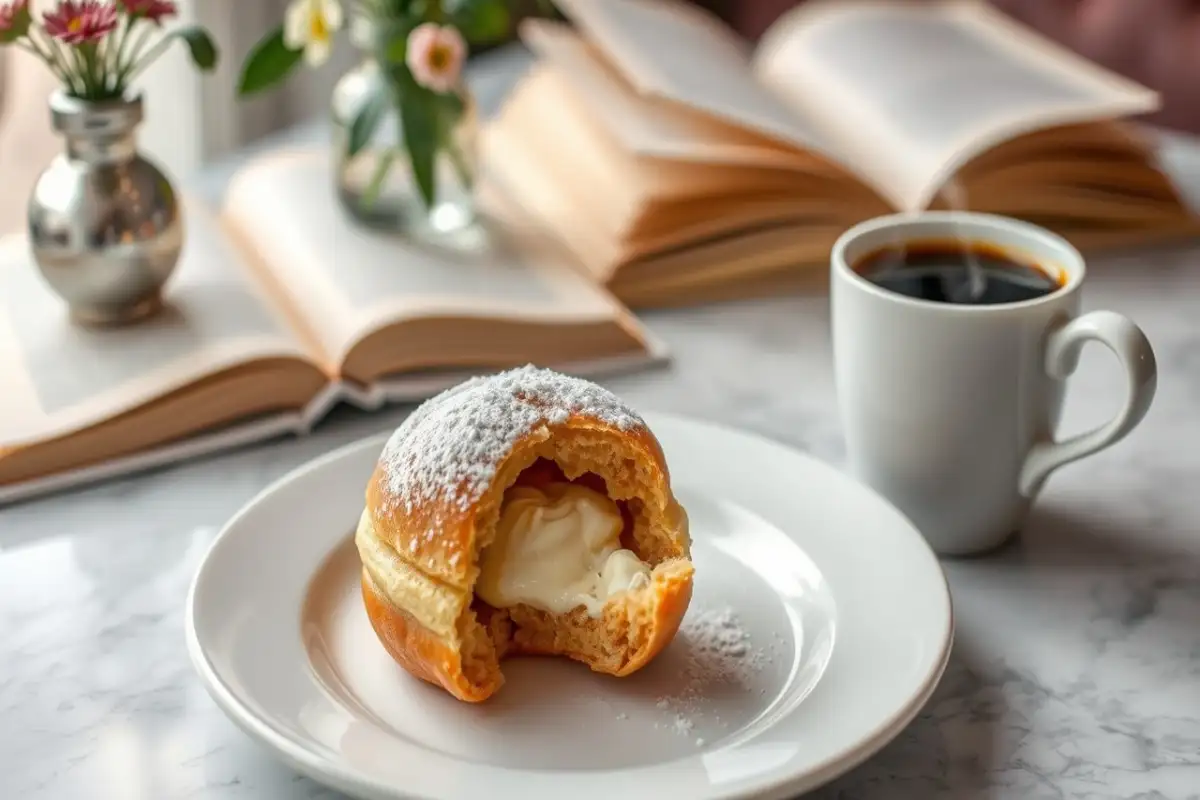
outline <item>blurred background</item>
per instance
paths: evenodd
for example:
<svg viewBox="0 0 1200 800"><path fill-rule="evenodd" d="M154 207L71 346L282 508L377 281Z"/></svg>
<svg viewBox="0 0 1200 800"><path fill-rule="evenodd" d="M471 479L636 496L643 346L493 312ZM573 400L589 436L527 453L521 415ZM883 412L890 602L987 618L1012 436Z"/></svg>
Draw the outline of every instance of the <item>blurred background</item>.
<svg viewBox="0 0 1200 800"><path fill-rule="evenodd" d="M284 17L289 0L178 0L179 18L171 24L199 24L211 31L222 54L215 73L199 73L190 63L184 48L173 48L139 80L150 104L138 137L143 150L165 167L169 174L185 178L201 166L275 131L327 114L332 86L357 62L358 54L346 36L335 37L336 45L329 63L319 70L299 70L281 87L250 99L239 99L236 91L239 69L254 44ZM22 229L27 196L39 172L61 150L62 142L51 130L46 100L58 83L44 65L24 50L0 47L0 187L0 232ZM532 0L519 0L511 5L517 18L537 4ZM491 48L475 48L474 56Z"/></svg>
<svg viewBox="0 0 1200 800"><path fill-rule="evenodd" d="M271 133L325 113L333 84L356 60L347 38L341 36L327 69L299 71L281 88L250 100L238 100L235 90L238 69L254 42L282 18L288 0L180 0L181 20L205 25L217 39L223 57L215 74L203 75L191 68L182 49L176 48L142 78L153 104L140 135L145 150L175 175L185 177L204 164ZM996 5L1075 51L1162 92L1164 108L1154 122L1193 132L1200 128L1200 6L1195 0L995 0ZM0 50L0 180L0 230L9 231L22 226L26 195L39 170L62 146L51 132L45 100L56 84L49 72L29 55L12 47ZM749 38L758 37L795 0L696 0Z"/></svg>
<svg viewBox="0 0 1200 800"><path fill-rule="evenodd" d="M1200 4L1194 0L990 0L996 7L1078 53L1161 92L1165 110L1154 119L1161 124L1196 132L1200 125L1200 33ZM715 12L748 37L757 38L784 11L798 4L795 0L698 0L699 4Z"/></svg>

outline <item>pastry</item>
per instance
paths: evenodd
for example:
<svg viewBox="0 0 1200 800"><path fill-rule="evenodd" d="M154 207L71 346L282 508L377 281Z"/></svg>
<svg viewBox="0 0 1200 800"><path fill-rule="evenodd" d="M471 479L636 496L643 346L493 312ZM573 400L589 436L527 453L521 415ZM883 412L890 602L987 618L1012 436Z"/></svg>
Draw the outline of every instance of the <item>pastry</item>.
<svg viewBox="0 0 1200 800"><path fill-rule="evenodd" d="M501 660L512 655L561 655L613 676L628 676L649 663L673 638L691 598L693 573L686 514L673 495L661 446L643 420L610 392L589 382L529 366L488 377L471 379L423 403L391 436L370 479L355 539L362 565L362 594L368 618L385 649L407 671L468 702L484 701L502 686Z"/></svg>

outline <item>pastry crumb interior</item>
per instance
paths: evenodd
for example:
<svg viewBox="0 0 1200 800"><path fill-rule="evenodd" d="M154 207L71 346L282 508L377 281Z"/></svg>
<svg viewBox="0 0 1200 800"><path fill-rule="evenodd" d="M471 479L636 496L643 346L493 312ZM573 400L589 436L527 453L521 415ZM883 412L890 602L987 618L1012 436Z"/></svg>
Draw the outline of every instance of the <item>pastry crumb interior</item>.
<svg viewBox="0 0 1200 800"><path fill-rule="evenodd" d="M646 645L653 630L654 595L652 582L642 588L627 590L609 600L598 615L590 615L583 606L558 614L523 604L496 609L476 595L462 627L464 670L470 680L474 671L482 675L511 653L562 655L607 671L617 671ZM585 471L572 477L552 458L540 457L520 472L505 491L522 486L541 488L551 484L568 482L591 490L610 498L620 511L623 524L619 538L620 547L632 552L651 569L651 582L657 574L671 571L671 562L686 558L686 553L673 552L672 540L657 529L662 522L650 519L642 502L627 485L611 492L607 481L596 472ZM480 531L480 537L490 546L503 501L487 531Z"/></svg>

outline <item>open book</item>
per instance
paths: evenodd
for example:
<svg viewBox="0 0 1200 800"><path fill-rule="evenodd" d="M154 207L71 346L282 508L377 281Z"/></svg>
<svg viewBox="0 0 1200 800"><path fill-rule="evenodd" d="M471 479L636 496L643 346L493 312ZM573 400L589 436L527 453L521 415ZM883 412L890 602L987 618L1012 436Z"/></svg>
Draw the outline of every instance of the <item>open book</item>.
<svg viewBox="0 0 1200 800"><path fill-rule="evenodd" d="M662 354L626 309L570 265L561 247L503 210L512 205L485 191L480 197L492 231L477 249L440 249L359 228L337 206L326 152L296 151L265 156L235 177L219 215L197 202L185 201L186 246L178 271L167 288L169 307L156 317L126 328L95 330L69 325L65 306L42 284L22 235L0 244L0 501L286 433L303 433L340 400L371 409L387 401L419 400L473 373L533 362L580 374L644 364Z"/></svg>
<svg viewBox="0 0 1200 800"><path fill-rule="evenodd" d="M573 27L546 21L526 21L521 35L539 58L487 132L488 162L510 174L520 202L567 245L585 266L630 306L670 304L763 289L777 282L823 278L830 244L848 225L882 213L949 206L1021 217L1063 233L1081 248L1131 244L1162 236L1193 234L1197 225L1136 128L1123 119L1156 109L1158 95L1067 52L981 2L970 0L808 0L778 20L753 51L708 12L675 0L559 0Z"/></svg>

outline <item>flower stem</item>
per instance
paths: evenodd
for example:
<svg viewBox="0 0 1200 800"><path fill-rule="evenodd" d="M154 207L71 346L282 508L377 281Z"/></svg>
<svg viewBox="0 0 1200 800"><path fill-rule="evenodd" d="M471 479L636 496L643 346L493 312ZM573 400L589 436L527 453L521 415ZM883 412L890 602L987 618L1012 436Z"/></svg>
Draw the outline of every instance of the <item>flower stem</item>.
<svg viewBox="0 0 1200 800"><path fill-rule="evenodd" d="M152 34L151 26L144 26L140 31L134 44L127 54L126 60L120 69L119 82L122 86L127 86L133 79L145 66L142 54ZM152 62L157 56L152 49L148 55Z"/></svg>
<svg viewBox="0 0 1200 800"><path fill-rule="evenodd" d="M110 91L110 82L114 74L110 68L111 54L113 43L111 37L103 40L97 45L96 62L100 89L106 93Z"/></svg>
<svg viewBox="0 0 1200 800"><path fill-rule="evenodd" d="M119 85L122 65L131 36L135 20L131 16L126 18L125 24L119 34L119 45L112 49L114 56L112 67L113 73L116 77Z"/></svg>
<svg viewBox="0 0 1200 800"><path fill-rule="evenodd" d="M73 63L73 73L78 79L81 88L80 95L86 97L90 90L88 69L81 50L76 48L72 48L67 51L66 55Z"/></svg>
<svg viewBox="0 0 1200 800"><path fill-rule="evenodd" d="M361 200L364 210L371 210L378 198L385 180L397 156L396 150L389 149L379 154L377 163L370 182L361 196Z"/></svg>
<svg viewBox="0 0 1200 800"><path fill-rule="evenodd" d="M63 70L61 65L53 55L42 50L36 41L31 36L26 39L18 40L14 44L35 55L42 60L57 78L69 84L71 76Z"/></svg>
<svg viewBox="0 0 1200 800"><path fill-rule="evenodd" d="M87 77L81 55L77 50L62 48L62 56L75 80L74 82L78 88L80 96L86 95L87 89Z"/></svg>
<svg viewBox="0 0 1200 800"><path fill-rule="evenodd" d="M126 67L130 67L136 62L148 43L153 33L153 29L148 26L144 26L138 36L130 52Z"/></svg>
<svg viewBox="0 0 1200 800"><path fill-rule="evenodd" d="M66 85L69 91L75 92L79 90L76 77L62 57L62 53L53 40L48 40L44 43L38 38L34 36L35 29L31 27L24 44L26 49L36 54Z"/></svg>
<svg viewBox="0 0 1200 800"><path fill-rule="evenodd" d="M89 91L89 99L95 99L100 93L98 70L97 45L90 43L81 46L84 61L87 70Z"/></svg>
<svg viewBox="0 0 1200 800"><path fill-rule="evenodd" d="M474 180L473 172L466 158L457 142L450 141L445 144L445 150L458 177L463 188L470 191L473 186Z"/></svg>
<svg viewBox="0 0 1200 800"><path fill-rule="evenodd" d="M164 37L151 48L133 64L131 69L128 74L128 80L131 81L161 57L167 48L172 43L170 39Z"/></svg>

